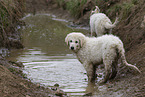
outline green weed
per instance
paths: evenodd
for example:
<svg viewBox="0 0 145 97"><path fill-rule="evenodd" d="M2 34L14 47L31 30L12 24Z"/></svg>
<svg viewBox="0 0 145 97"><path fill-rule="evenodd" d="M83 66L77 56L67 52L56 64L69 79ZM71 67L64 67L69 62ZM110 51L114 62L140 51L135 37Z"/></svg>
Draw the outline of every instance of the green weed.
<svg viewBox="0 0 145 97"><path fill-rule="evenodd" d="M129 2L124 2L122 6L122 8L123 16L121 17L126 18L127 18L131 12L133 7L134 7L134 4L133 4Z"/></svg>
<svg viewBox="0 0 145 97"><path fill-rule="evenodd" d="M70 11L71 14L75 17L79 18L81 15L82 7L86 4L87 0L80 0L82 1L78 0L70 0L70 1L66 3L66 9Z"/></svg>
<svg viewBox="0 0 145 97"><path fill-rule="evenodd" d="M113 6L107 10L107 14L109 14L111 16L116 16L117 12L119 15L120 13L122 9L122 8L121 4L117 4Z"/></svg>
<svg viewBox="0 0 145 97"><path fill-rule="evenodd" d="M139 0L131 0L132 4L137 5L139 2Z"/></svg>

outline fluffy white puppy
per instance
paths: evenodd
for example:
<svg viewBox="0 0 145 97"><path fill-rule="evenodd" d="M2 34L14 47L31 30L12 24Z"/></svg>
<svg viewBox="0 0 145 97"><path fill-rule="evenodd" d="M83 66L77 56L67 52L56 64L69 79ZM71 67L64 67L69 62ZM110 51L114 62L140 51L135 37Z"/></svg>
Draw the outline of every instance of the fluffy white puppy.
<svg viewBox="0 0 145 97"><path fill-rule="evenodd" d="M114 23L112 24L111 20L103 13L95 12L95 14L91 15L90 18L90 23L91 37L93 34L93 32L96 32L96 35L99 36L106 34L105 29L110 29L110 33L109 31L110 34L112 32L112 28L116 27L116 25L117 25L119 21L118 20L118 16L116 19ZM94 13L94 11L91 12Z"/></svg>
<svg viewBox="0 0 145 97"><path fill-rule="evenodd" d="M129 67L130 67L140 73L140 70L135 66L127 63L125 56L125 53L122 41L117 37L112 35L104 35L100 37L95 38L97 37L91 38L87 37L81 33L78 33L75 32L68 34L65 39L65 41L71 50L75 53L78 59L83 65L87 72L88 80L88 82L94 82L96 77L96 66L97 66L102 63L105 65L105 76L103 80L99 83L103 83L107 82L107 80L114 78L116 75L117 71L116 71L118 59L121 58L123 64Z"/></svg>

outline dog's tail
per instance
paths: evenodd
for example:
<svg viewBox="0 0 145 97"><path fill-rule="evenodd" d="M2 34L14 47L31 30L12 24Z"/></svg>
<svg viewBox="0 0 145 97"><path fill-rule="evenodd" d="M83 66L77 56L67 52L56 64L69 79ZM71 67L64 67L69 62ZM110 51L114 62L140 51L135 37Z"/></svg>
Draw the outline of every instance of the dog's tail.
<svg viewBox="0 0 145 97"><path fill-rule="evenodd" d="M122 45L117 45L117 50L121 59L122 63L123 64L127 66L128 67L129 67L134 70L138 72L139 73L141 73L141 71L135 66L131 64L127 63L125 56L125 51L123 46L123 43L121 43Z"/></svg>
<svg viewBox="0 0 145 97"><path fill-rule="evenodd" d="M110 22L106 22L105 27L107 29L111 29L115 27L116 27L116 26L119 22L118 18L119 19L117 16L116 19L114 23L113 24Z"/></svg>

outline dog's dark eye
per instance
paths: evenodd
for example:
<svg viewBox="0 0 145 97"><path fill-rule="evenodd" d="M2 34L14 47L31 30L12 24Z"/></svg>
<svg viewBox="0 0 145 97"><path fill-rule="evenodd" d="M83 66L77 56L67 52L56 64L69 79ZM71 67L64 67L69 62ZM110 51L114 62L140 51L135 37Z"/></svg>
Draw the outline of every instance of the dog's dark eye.
<svg viewBox="0 0 145 97"><path fill-rule="evenodd" d="M78 43L78 41L75 41L75 43Z"/></svg>
<svg viewBox="0 0 145 97"><path fill-rule="evenodd" d="M72 40L69 41L72 42Z"/></svg>

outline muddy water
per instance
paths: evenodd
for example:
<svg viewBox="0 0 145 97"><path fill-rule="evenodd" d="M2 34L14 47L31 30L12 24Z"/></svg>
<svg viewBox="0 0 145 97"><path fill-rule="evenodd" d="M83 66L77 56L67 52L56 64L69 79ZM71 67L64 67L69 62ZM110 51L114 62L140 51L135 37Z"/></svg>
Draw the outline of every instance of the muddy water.
<svg viewBox="0 0 145 97"><path fill-rule="evenodd" d="M65 43L64 40L67 34L73 31L81 31L85 32L87 30L84 30L74 29L67 26L69 24L66 20L56 19L53 15L53 18L46 14L39 14L34 16L29 14L25 17L22 19L26 22L26 26L21 29L22 31L22 37L23 41L22 41L25 47L25 49L21 50L13 51L9 57L10 60L23 62L25 66L23 71L26 73L28 78L35 82L42 84L46 86L52 86L57 83L61 86L59 87L66 92L70 93L73 95L83 95L85 92L87 85L87 80L86 82L87 76L83 73L85 73L85 71L83 67L80 63L68 48Z"/></svg>

